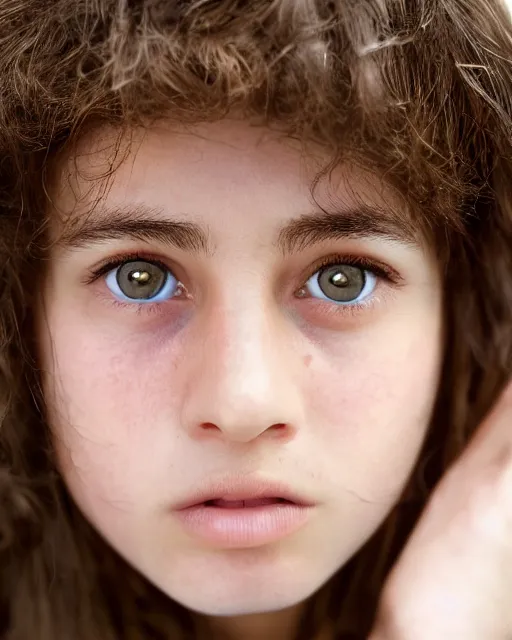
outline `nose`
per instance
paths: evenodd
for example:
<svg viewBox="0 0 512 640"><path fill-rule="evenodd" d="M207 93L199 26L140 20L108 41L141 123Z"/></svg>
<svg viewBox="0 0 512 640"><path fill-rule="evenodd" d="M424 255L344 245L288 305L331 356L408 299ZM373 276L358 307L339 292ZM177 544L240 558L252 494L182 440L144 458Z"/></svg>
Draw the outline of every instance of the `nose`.
<svg viewBox="0 0 512 640"><path fill-rule="evenodd" d="M182 408L182 423L193 438L214 437L233 442L247 443L263 435L288 440L293 438L303 418L302 401L297 377L299 356L286 339L286 321L281 315L268 313L262 305L253 304L243 310L213 312L195 327L187 339L187 377Z"/></svg>

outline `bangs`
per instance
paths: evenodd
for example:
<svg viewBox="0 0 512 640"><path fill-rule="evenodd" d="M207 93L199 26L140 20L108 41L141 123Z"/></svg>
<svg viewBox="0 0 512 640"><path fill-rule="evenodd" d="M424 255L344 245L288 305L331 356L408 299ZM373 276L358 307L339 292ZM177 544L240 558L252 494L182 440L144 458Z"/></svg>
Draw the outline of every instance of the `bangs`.
<svg viewBox="0 0 512 640"><path fill-rule="evenodd" d="M57 0L50 5L42 0L28 0L0 7L3 50L0 56L0 68L9 99L2 107L3 134L31 149L57 147L77 134L91 121L131 127L166 118L182 125L215 120L235 112L258 123L279 127L288 135L321 143L332 155L333 165L346 158L373 167L422 208L428 225L457 224L474 209L474 201L486 188L497 150L510 154L511 106L511 62L502 55L511 46L506 9L488 1L470 2L415 0L411 2L284 0L243 2L235 0L202 0L198 2Z"/></svg>

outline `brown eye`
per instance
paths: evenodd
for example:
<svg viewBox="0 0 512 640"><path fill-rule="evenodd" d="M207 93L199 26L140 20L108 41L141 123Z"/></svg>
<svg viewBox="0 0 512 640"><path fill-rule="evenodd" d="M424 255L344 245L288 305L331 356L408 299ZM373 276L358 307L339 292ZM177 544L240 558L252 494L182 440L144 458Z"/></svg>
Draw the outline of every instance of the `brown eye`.
<svg viewBox="0 0 512 640"><path fill-rule="evenodd" d="M107 285L114 295L123 300L142 302L160 302L170 298L174 295L179 284L169 271L148 261L138 260L126 262L110 272L106 278Z"/></svg>
<svg viewBox="0 0 512 640"><path fill-rule="evenodd" d="M325 300L340 304L354 304L360 302L372 293L376 284L376 276L369 271L352 265L342 264L334 264L323 268L312 276L305 285L311 297L318 297Z"/></svg>

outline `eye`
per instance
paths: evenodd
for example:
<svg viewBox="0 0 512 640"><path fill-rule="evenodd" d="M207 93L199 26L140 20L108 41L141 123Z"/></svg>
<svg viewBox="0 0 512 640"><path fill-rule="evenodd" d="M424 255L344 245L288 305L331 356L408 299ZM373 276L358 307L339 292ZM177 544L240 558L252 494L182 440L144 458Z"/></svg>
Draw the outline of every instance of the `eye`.
<svg viewBox="0 0 512 640"><path fill-rule="evenodd" d="M107 286L116 297L126 302L147 303L163 302L173 297L179 292L181 285L172 275L169 270L151 262L143 260L133 260L122 263L108 273L105 279Z"/></svg>
<svg viewBox="0 0 512 640"><path fill-rule="evenodd" d="M329 265L316 272L306 283L305 288L312 297L318 298L342 305L358 304L372 294L377 283L377 276L370 271L353 265L339 263Z"/></svg>

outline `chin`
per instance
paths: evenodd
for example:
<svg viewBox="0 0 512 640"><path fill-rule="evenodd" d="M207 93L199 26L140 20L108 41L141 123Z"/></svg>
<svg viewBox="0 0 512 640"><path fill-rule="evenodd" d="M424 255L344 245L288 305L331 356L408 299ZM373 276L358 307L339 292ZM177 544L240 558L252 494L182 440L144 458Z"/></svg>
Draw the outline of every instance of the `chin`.
<svg viewBox="0 0 512 640"><path fill-rule="evenodd" d="M200 579L190 576L186 579L167 586L164 590L171 598L190 610L209 616L234 616L266 613L294 607L308 599L327 581L328 577L312 576L307 570L302 573L284 567L271 576L266 571L260 571L255 567L249 567L236 573L230 572L223 573L219 572L204 573Z"/></svg>
<svg viewBox="0 0 512 640"><path fill-rule="evenodd" d="M182 598L174 596L174 600L190 610L206 616L223 617L233 617L269 613L291 608L300 604L309 598L314 592L304 594L300 597L294 597L289 594L278 594L273 590L267 593L253 594L238 594L232 598L227 597L223 600L212 594L195 594L195 596Z"/></svg>

